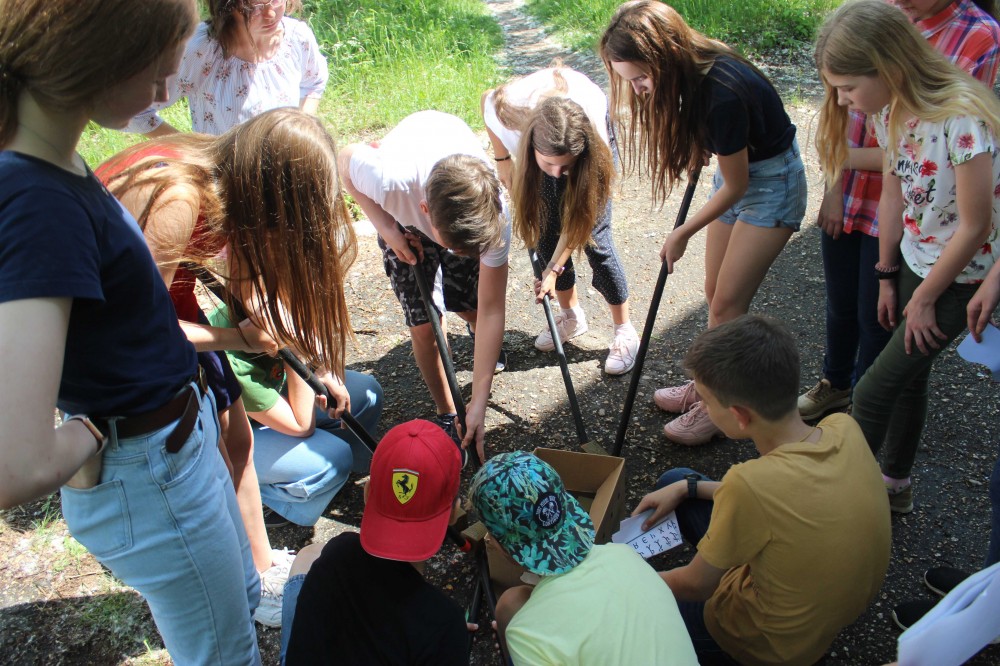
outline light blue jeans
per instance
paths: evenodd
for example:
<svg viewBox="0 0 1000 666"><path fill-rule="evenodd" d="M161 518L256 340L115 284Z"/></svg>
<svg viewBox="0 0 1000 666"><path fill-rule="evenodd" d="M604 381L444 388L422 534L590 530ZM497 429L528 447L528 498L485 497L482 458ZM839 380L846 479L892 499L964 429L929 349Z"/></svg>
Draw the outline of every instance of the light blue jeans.
<svg viewBox="0 0 1000 666"><path fill-rule="evenodd" d="M292 522L304 526L314 525L325 510L331 500L347 481L350 472L366 473L372 456L361 441L349 431L340 428L340 421L329 418L325 412L317 411L315 432L308 438L292 437L254 423L254 464L257 471L262 501L265 505ZM368 433L373 435L382 410L383 396L381 386L369 375L347 370L344 381L351 398L351 412Z"/></svg>
<svg viewBox="0 0 1000 666"><path fill-rule="evenodd" d="M101 482L89 490L62 488L62 510L71 534L121 581L137 590L146 599L164 643L176 665L231 664L241 666L261 663L251 613L259 603L260 581L255 568L230 477L218 449L218 422L211 393L202 398L200 415L188 439L178 453L168 453L163 446L176 423L144 436L119 440L113 433L104 454Z"/></svg>
<svg viewBox="0 0 1000 666"><path fill-rule="evenodd" d="M282 623L281 627L279 663L284 666L294 619L298 599L305 581L307 574L299 574L288 578L284 586L282 601Z"/></svg>

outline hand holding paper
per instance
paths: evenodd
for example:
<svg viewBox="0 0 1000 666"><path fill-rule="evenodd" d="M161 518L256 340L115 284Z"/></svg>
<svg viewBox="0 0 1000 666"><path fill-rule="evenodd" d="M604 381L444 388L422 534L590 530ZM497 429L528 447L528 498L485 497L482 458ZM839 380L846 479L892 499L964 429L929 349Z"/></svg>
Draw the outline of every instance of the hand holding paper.
<svg viewBox="0 0 1000 666"><path fill-rule="evenodd" d="M664 552L681 544L683 540L681 536L675 513L671 512L648 530L643 531L642 525L654 512L650 509L640 514L623 520L619 531L612 535L612 542L629 544L645 559Z"/></svg>

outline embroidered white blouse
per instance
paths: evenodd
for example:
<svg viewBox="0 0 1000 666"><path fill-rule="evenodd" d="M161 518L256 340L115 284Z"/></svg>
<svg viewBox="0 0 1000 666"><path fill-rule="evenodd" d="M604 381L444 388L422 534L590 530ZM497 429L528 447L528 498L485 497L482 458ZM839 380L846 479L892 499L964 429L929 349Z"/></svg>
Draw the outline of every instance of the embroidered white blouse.
<svg viewBox="0 0 1000 666"><path fill-rule="evenodd" d="M125 131L137 133L148 133L163 123L157 112L184 97L188 99L194 132L219 135L236 125L273 108L299 106L301 98L320 98L327 84L328 68L312 31L306 23L285 16L282 20L283 38L275 56L265 62L251 63L235 57L223 58L220 44L208 36L208 24L201 24L187 44L178 72L169 85L169 98L167 102L157 104L132 119Z"/></svg>

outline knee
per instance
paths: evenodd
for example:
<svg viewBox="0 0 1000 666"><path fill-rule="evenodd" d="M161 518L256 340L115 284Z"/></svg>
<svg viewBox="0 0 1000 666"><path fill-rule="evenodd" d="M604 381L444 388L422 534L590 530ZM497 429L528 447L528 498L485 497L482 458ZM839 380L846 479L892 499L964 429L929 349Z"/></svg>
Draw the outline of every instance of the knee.
<svg viewBox="0 0 1000 666"><path fill-rule="evenodd" d="M747 309L745 304L736 301L723 295L717 294L709 300L710 321L717 325L732 320L745 313Z"/></svg>
<svg viewBox="0 0 1000 666"><path fill-rule="evenodd" d="M678 481L684 480L686 475L697 473L695 471L689 468L674 468L662 474L657 481L655 485L655 489L658 490Z"/></svg>
<svg viewBox="0 0 1000 666"><path fill-rule="evenodd" d="M409 329L412 341L415 346L421 346L427 348L436 345L436 341L431 324L427 323L414 326Z"/></svg>
<svg viewBox="0 0 1000 666"><path fill-rule="evenodd" d="M320 557L324 545L313 543L299 550L293 562L289 571L289 577L308 573L314 562Z"/></svg>

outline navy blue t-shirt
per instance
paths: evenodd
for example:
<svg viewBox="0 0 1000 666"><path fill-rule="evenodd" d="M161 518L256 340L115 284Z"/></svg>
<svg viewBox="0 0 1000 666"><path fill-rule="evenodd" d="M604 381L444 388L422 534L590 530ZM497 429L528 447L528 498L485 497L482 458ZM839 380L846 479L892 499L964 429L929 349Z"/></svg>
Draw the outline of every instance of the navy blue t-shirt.
<svg viewBox="0 0 1000 666"><path fill-rule="evenodd" d="M165 285L135 220L92 174L77 176L43 161L9 150L0 152L0 302L37 298L73 298L57 405L66 412L103 416L129 416L149 411L166 403L196 370L195 350L182 333Z"/></svg>
<svg viewBox="0 0 1000 666"><path fill-rule="evenodd" d="M702 103L706 113L706 147L714 154L726 156L747 148L749 162L756 162L782 154L792 145L796 129L789 119L779 95L768 81L746 64L729 56L720 56L704 78L702 85Z"/></svg>

